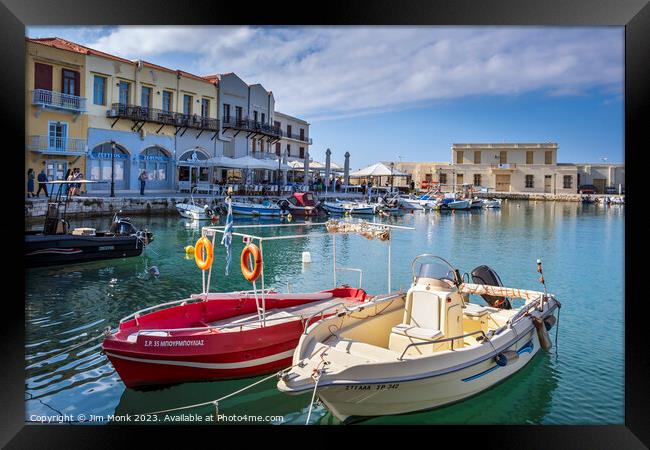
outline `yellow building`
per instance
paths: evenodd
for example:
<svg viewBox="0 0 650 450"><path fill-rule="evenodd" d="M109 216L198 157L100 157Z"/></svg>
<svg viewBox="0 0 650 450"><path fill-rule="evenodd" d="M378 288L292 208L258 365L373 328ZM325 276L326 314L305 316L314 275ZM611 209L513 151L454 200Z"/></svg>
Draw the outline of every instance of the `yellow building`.
<svg viewBox="0 0 650 450"><path fill-rule="evenodd" d="M26 39L26 101L25 133L26 137L25 168L25 177L29 168L34 169L36 176L43 169L50 180L59 180L64 178L68 169L78 168L84 173L88 125L85 76L86 66L84 55L60 47L51 39ZM34 190L38 189L37 182Z"/></svg>

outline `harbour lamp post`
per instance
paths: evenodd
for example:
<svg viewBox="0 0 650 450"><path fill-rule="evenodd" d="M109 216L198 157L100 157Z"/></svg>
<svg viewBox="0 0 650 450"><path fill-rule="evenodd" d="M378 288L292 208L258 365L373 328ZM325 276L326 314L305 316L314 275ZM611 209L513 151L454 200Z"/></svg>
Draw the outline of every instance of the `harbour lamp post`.
<svg viewBox="0 0 650 450"><path fill-rule="evenodd" d="M111 184L110 197L115 197L115 191L114 193L115 183L114 169L115 167L115 142L111 140Z"/></svg>
<svg viewBox="0 0 650 450"><path fill-rule="evenodd" d="M394 162L391 162L390 166L391 170L391 191L390 189L391 195L393 191L394 179L393 174L394 166Z"/></svg>

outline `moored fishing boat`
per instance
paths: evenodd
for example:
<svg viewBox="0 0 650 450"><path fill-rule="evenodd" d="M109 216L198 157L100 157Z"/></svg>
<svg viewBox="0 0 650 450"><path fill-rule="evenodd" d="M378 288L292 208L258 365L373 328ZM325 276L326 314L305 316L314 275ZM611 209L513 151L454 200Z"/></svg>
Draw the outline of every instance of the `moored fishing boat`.
<svg viewBox="0 0 650 450"><path fill-rule="evenodd" d="M464 282L458 270L441 258L430 255L421 255L412 262L413 282L408 292L370 301L332 317L325 318L310 326L302 336L294 354L291 369L285 372L278 383L279 390L291 394L313 392L336 417L343 421L356 417L399 414L430 409L461 400L483 391L517 372L529 362L541 348L548 350L552 345L547 331L556 323L555 312L560 306L555 296L542 292L502 287L497 275L488 266L479 266L471 273L473 283ZM469 302L471 295L481 295L490 306ZM416 262L423 257L434 258L435 263L421 264L416 273ZM523 299L523 305L512 304L515 298ZM541 274L541 261L537 269Z"/></svg>
<svg viewBox="0 0 650 450"><path fill-rule="evenodd" d="M501 208L501 199L484 199L483 202L483 207L489 209L494 209Z"/></svg>
<svg viewBox="0 0 650 450"><path fill-rule="evenodd" d="M330 214L344 214L346 213L354 215L371 215L375 214L377 205L372 205L363 203L339 201L334 202L322 202L321 207Z"/></svg>
<svg viewBox="0 0 650 450"><path fill-rule="evenodd" d="M295 216L317 216L321 212L317 205L311 192L294 192L291 196L278 202L280 208L288 209L291 214Z"/></svg>
<svg viewBox="0 0 650 450"><path fill-rule="evenodd" d="M243 202L231 201L233 213L238 215L259 216L281 216L286 215L290 212L287 208L283 209L277 204L267 200L261 203Z"/></svg>
<svg viewBox="0 0 650 450"><path fill-rule="evenodd" d="M205 204L201 206L194 201L193 193L190 193L190 202L182 202L176 203L175 207L181 216L187 218L195 220L211 220L217 216L214 211L209 205Z"/></svg>
<svg viewBox="0 0 650 450"><path fill-rule="evenodd" d="M67 205L70 200L70 191L66 188L70 183L63 181L54 181L47 183L52 185L44 224L42 229L37 231L26 231L24 240L25 248L24 259L26 267L36 267L78 263L101 260L137 256L141 254L146 245L153 241L154 235L147 229L136 229L129 218L120 216L122 211L115 213L109 229L105 231L99 231L94 228L75 228L71 230L66 217ZM90 180L76 180L75 183L95 183Z"/></svg>
<svg viewBox="0 0 650 450"><path fill-rule="evenodd" d="M336 285L336 271L351 269L337 268L335 235L331 235L333 240L333 262L334 288L310 293L282 293L265 288L262 246L264 242L279 239L303 238L307 235L263 237L232 231L227 227L204 227L195 251L196 264L204 271L202 292L181 300L177 300L141 310L122 319L117 330L105 338L102 347L126 386L160 385L191 381L240 378L268 373L288 366L299 338L309 324L347 308L361 304L370 298L361 287L361 276L358 288ZM253 290L231 293L210 293L209 288L212 271L211 257L216 236L223 234L228 238L229 234L243 238L246 245L241 256L242 275L253 284ZM359 232L375 234L381 239L389 226L367 225ZM250 225L234 227L239 229L275 227L274 225ZM284 226L319 226L327 224L286 224ZM258 276L262 282L258 288Z"/></svg>

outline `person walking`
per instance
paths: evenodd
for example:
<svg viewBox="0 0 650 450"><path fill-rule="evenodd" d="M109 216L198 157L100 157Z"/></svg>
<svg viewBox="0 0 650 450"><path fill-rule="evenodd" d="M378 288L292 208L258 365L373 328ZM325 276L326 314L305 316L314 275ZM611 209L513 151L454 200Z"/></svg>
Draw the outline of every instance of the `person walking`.
<svg viewBox="0 0 650 450"><path fill-rule="evenodd" d="M146 170L143 170L140 174L138 178L138 179L140 182L140 195L144 195L145 184L148 177Z"/></svg>
<svg viewBox="0 0 650 450"><path fill-rule="evenodd" d="M36 197L40 197L40 193L43 189L45 193L46 198L47 197L49 196L46 183L48 181L47 176L45 172L45 169L42 169L37 178L39 185L36 195Z"/></svg>
<svg viewBox="0 0 650 450"><path fill-rule="evenodd" d="M34 191L35 179L34 170L31 168L29 168L27 174L28 179L27 184L27 196L28 198L33 197L35 196Z"/></svg>

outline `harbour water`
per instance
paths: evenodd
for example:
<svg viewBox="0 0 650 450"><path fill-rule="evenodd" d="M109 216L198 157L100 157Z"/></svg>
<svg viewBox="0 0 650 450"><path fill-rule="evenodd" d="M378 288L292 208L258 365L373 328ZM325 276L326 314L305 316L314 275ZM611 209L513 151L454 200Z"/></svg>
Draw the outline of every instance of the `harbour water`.
<svg viewBox="0 0 650 450"><path fill-rule="evenodd" d="M369 419L362 424L623 424L624 414L624 207L555 202L504 201L502 209L451 213L419 213L374 220L415 227L415 231L399 231L392 234L392 288L409 288L412 257L425 252L442 256L465 273L484 263L494 268L506 285L539 290L535 261L542 258L547 287L562 303L557 346L549 353L540 352L530 364L506 381L466 401L432 411ZM201 292L201 275L192 258L187 260L183 248L200 238L200 228L180 217L137 217L133 221L154 231L155 240L141 257L26 271L26 382L26 422L63 414L88 422L92 416L100 422L131 415L130 423L139 414L214 400L261 379L190 383L152 390L128 390L101 351L99 339L62 354L62 350L101 334L108 327L115 328L119 319L139 309ZM264 234L313 234L304 239L272 241L264 244L266 285L285 292L289 284L293 292L316 291L332 287L332 239L315 236L324 232L321 226L255 230ZM220 415L239 416L239 423L305 424L311 394L293 397L278 392L272 379L218 404ZM360 236L337 236L337 264L363 269L363 288L373 295L387 292L387 243L367 240ZM239 270L240 239L235 239L229 277L224 276L225 250L220 246L215 253L212 292L251 289ZM312 413L311 423L332 424L338 422L320 405ZM108 227L110 218L71 221L72 226ZM358 285L358 273L338 274L338 282ZM211 414L216 407L209 405L178 412L188 414ZM302 251L311 251L312 264L301 264ZM275 223L274 219L236 220L240 223ZM158 278L149 274L152 265L160 271Z"/></svg>

